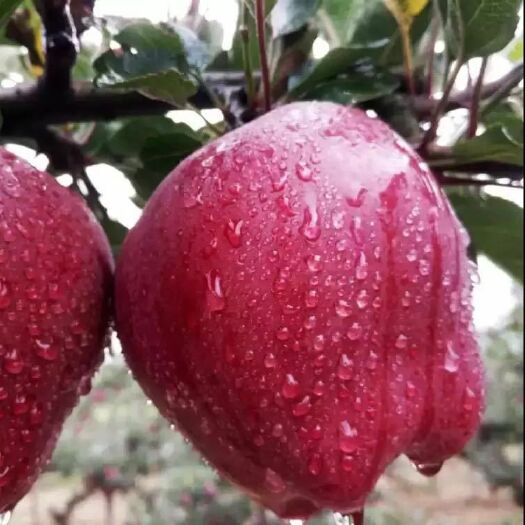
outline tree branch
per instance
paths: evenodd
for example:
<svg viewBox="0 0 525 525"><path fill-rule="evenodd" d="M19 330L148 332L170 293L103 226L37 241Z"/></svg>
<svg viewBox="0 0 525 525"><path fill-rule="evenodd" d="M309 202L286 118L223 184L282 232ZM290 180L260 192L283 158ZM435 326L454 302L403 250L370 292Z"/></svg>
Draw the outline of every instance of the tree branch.
<svg viewBox="0 0 525 525"><path fill-rule="evenodd" d="M40 125L56 125L73 122L105 121L128 117L162 114L177 108L165 102L148 98L136 92L125 92L108 89L94 89L90 83L78 83L68 97L57 98L47 96L32 85L19 87L9 90L0 90L0 112L3 118L2 134L10 136L24 136L25 130L34 125L36 115ZM242 71L237 73L211 73L205 75L204 81L218 91L226 96L234 90L242 85L244 78ZM189 101L200 109L217 107L205 89L200 89Z"/></svg>
<svg viewBox="0 0 525 525"><path fill-rule="evenodd" d="M40 89L50 96L57 98L62 98L71 92L72 75L71 71L75 63L78 51L78 43L76 29L71 14L69 0L41 0L38 4L39 10L45 30L46 54L45 72L40 82Z"/></svg>

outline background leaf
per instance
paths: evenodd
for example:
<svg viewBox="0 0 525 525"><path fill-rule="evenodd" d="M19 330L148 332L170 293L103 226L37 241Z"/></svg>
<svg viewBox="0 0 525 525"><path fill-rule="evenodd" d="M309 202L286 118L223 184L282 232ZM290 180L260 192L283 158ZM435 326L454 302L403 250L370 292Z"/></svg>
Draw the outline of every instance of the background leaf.
<svg viewBox="0 0 525 525"><path fill-rule="evenodd" d="M488 196L481 198L476 195L470 195L450 194L450 199L460 219L470 234L471 240L478 251L483 253L517 280L523 283L523 209L509 201L498 197Z"/></svg>
<svg viewBox="0 0 525 525"><path fill-rule="evenodd" d="M493 125L488 128L480 135L471 139L460 142L455 145L453 150L456 160L467 162L493 161L507 163L519 166L523 166L523 121L517 117L511 121L507 120Z"/></svg>
<svg viewBox="0 0 525 525"><path fill-rule="evenodd" d="M271 12L270 17L272 29L272 33L274 38L296 31L306 24L309 20L316 12L320 6L322 0L278 0Z"/></svg>
<svg viewBox="0 0 525 525"><path fill-rule="evenodd" d="M438 3L443 19L448 46L453 56L458 56L462 51L465 59L482 56L486 56L501 50L513 39L519 19L518 10L523 0L439 0Z"/></svg>
<svg viewBox="0 0 525 525"><path fill-rule="evenodd" d="M6 24L9 19L11 15L22 1L23 0L0 0L0 29Z"/></svg>

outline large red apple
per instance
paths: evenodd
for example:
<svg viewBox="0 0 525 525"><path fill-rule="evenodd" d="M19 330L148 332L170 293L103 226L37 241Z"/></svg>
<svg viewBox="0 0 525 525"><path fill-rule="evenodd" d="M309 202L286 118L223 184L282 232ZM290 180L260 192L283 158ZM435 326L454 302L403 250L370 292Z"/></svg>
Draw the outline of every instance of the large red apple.
<svg viewBox="0 0 525 525"><path fill-rule="evenodd" d="M90 379L103 357L102 348L108 324L112 271L111 255L103 232L81 199L59 185L50 175L40 172L0 147L0 514L9 510L24 496L48 461L65 419L77 402L80 395L88 390Z"/></svg>
<svg viewBox="0 0 525 525"><path fill-rule="evenodd" d="M216 469L258 501L284 517L306 518L324 507L345 513L358 511L386 466L399 455L405 453L427 474L437 471L443 461L461 450L478 426L483 402L482 370L472 326L471 271L466 253L467 236L425 164L400 137L380 121L354 109L328 103L307 102L283 106L204 147L182 162L154 193L142 217L125 242L117 271L117 322L127 360L140 384L165 417L174 423Z"/></svg>

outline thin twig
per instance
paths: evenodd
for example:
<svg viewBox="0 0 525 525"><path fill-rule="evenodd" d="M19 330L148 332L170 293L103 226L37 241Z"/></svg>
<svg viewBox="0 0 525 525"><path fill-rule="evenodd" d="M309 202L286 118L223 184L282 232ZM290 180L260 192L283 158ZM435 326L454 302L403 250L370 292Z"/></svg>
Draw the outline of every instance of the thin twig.
<svg viewBox="0 0 525 525"><path fill-rule="evenodd" d="M265 0L256 0L256 21L258 40L261 68L264 103L265 111L271 111L271 95L270 78L267 53L266 50L265 23Z"/></svg>
<svg viewBox="0 0 525 525"><path fill-rule="evenodd" d="M498 88L485 103L480 110L480 117L488 113L500 102L507 97L512 90L523 80L524 68L523 63L516 67L505 77L505 81L500 83Z"/></svg>
<svg viewBox="0 0 525 525"><path fill-rule="evenodd" d="M434 16L432 22L431 27L431 31L427 53L428 60L427 69L427 75L426 92L429 98L432 96L433 89L434 71L435 46L439 32L439 20L438 16Z"/></svg>
<svg viewBox="0 0 525 525"><path fill-rule="evenodd" d="M474 90L470 108L469 121L467 132L467 137L471 138L475 136L478 128L479 118L479 109L481 93L484 78L488 63L488 57L484 57L482 60L480 69Z"/></svg>
<svg viewBox="0 0 525 525"><path fill-rule="evenodd" d="M42 21L45 28L46 52L46 58L45 71L41 81L40 88L48 94L57 97L62 97L71 91L72 83L72 69L75 63L79 49L76 30L71 14L69 0L42 0L39 5Z"/></svg>
<svg viewBox="0 0 525 525"><path fill-rule="evenodd" d="M463 60L462 56L458 56L456 62L445 87L443 94L436 107L433 113L430 126L421 143L420 149L423 153L435 138L438 126L441 118L447 106L448 101L458 75L463 64Z"/></svg>

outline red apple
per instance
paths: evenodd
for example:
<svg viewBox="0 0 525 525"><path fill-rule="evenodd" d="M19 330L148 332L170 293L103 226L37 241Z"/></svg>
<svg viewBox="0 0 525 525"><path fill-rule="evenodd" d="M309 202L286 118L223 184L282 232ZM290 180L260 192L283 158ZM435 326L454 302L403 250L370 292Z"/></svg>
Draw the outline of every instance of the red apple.
<svg viewBox="0 0 525 525"><path fill-rule="evenodd" d="M80 395L88 391L91 377L103 358L103 344L108 324L112 271L112 263L108 244L102 230L80 198L58 184L50 175L40 172L0 147L0 514L10 510L27 492L49 459L65 419L77 402Z"/></svg>
<svg viewBox="0 0 525 525"><path fill-rule="evenodd" d="M435 473L443 461L460 451L477 428L483 404L482 369L472 325L471 267L466 254L467 236L425 163L386 124L358 110L329 103L303 102L281 107L209 144L183 161L160 185L125 242L117 269L117 323L128 364L147 395L220 473L283 518L306 518L324 508L345 513L358 512L386 466L402 453L408 455L425 474Z"/></svg>

